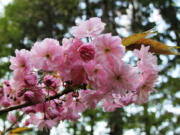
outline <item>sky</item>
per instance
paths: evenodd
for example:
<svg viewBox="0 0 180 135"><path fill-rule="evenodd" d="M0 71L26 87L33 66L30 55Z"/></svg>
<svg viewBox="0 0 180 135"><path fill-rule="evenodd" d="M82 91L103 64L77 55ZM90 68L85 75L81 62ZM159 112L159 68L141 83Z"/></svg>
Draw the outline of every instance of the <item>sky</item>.
<svg viewBox="0 0 180 135"><path fill-rule="evenodd" d="M13 1L11 0L0 0L0 12L2 12L4 8L4 6L5 6L9 3Z"/></svg>

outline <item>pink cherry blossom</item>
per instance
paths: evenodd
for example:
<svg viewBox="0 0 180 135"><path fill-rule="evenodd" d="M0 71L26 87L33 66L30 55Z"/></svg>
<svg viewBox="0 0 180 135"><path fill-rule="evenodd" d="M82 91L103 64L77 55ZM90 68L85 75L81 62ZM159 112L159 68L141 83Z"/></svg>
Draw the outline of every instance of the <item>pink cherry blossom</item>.
<svg viewBox="0 0 180 135"><path fill-rule="evenodd" d="M117 104L105 101L103 104L103 107L106 112L111 112L115 111L116 108L121 108L122 106Z"/></svg>
<svg viewBox="0 0 180 135"><path fill-rule="evenodd" d="M42 69L48 71L54 70L56 66L56 59L60 60L58 59L61 57L62 53L61 48L58 41L53 39L47 38L45 39L44 40L40 42L36 42L32 48L31 51L31 62L35 68L40 69Z"/></svg>
<svg viewBox="0 0 180 135"><path fill-rule="evenodd" d="M24 81L27 86L35 86L38 82L37 83L38 80L37 75L36 75L32 73L28 73L30 74L26 74L24 78Z"/></svg>
<svg viewBox="0 0 180 135"><path fill-rule="evenodd" d="M149 48L150 47L146 47L142 46L140 50L136 50L134 51L136 55L140 58L140 61L138 63L138 67L140 72L141 78L138 86L137 87L136 92L137 90L137 95L135 103L139 104L147 102L149 94L154 91L155 91L154 86L154 85L157 80L158 75L157 58L150 53L148 52Z"/></svg>
<svg viewBox="0 0 180 135"><path fill-rule="evenodd" d="M55 89L59 87L60 81L60 79L56 78L52 75L48 75L50 74L46 75L43 79L44 83L47 87Z"/></svg>
<svg viewBox="0 0 180 135"><path fill-rule="evenodd" d="M30 52L24 49L20 50L21 51L17 50L15 51L16 57L12 57L11 55L10 59L11 65L10 64L10 69L15 70L24 70L22 71L27 70L29 70L31 66L30 63L29 59L30 61Z"/></svg>
<svg viewBox="0 0 180 135"><path fill-rule="evenodd" d="M102 23L100 18L95 17L93 18L92 18L86 21L83 21L77 26L72 27L72 34L75 35L73 36L78 38L89 37L95 37L101 33L104 29L105 25L105 23Z"/></svg>
<svg viewBox="0 0 180 135"><path fill-rule="evenodd" d="M95 89L103 89L107 87L106 85L107 83L107 73L103 66L100 64L98 64L94 61L90 61L92 62L89 62L85 64L84 63L84 68L87 74L88 83Z"/></svg>
<svg viewBox="0 0 180 135"><path fill-rule="evenodd" d="M12 123L16 123L17 121L17 119L15 115L11 113L9 113L7 117L8 121L10 121Z"/></svg>
<svg viewBox="0 0 180 135"><path fill-rule="evenodd" d="M96 58L99 63L99 61L102 62L107 62L105 61L112 63L112 59L113 57L119 59L121 59L124 55L125 49L126 48L122 45L121 40L118 36L113 36L110 34L104 34L102 35L101 35L93 40L93 44L95 45L96 49Z"/></svg>
<svg viewBox="0 0 180 135"><path fill-rule="evenodd" d="M121 93L122 95L126 93L126 91L131 91L135 89L139 78L138 77L136 70L134 68L120 60L115 59L113 62L114 63L113 66L109 67L106 68L106 69L108 73L108 78L109 82L108 83L112 85L109 85L111 90L112 89L117 93Z"/></svg>

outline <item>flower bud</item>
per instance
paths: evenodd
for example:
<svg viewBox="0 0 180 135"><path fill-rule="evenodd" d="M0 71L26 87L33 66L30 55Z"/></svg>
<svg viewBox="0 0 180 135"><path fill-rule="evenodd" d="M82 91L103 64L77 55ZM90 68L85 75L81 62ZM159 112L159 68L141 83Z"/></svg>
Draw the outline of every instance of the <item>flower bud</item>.
<svg viewBox="0 0 180 135"><path fill-rule="evenodd" d="M10 113L9 113L7 118L9 122L10 121L12 123L18 122L17 121L16 116L14 114Z"/></svg>
<svg viewBox="0 0 180 135"><path fill-rule="evenodd" d="M10 103L7 98L4 98L1 104L2 104L3 107L9 107L10 105Z"/></svg>
<svg viewBox="0 0 180 135"><path fill-rule="evenodd" d="M34 92L30 91L28 91L24 93L24 97L25 101L32 102L35 97Z"/></svg>
<svg viewBox="0 0 180 135"><path fill-rule="evenodd" d="M49 87L52 85L55 80L54 79L52 75L46 75L43 80L44 80L44 84Z"/></svg>
<svg viewBox="0 0 180 135"><path fill-rule="evenodd" d="M25 84L29 86L33 86L37 84L37 76L36 75L32 73L33 74L29 74L25 75L24 80Z"/></svg>
<svg viewBox="0 0 180 135"><path fill-rule="evenodd" d="M80 56L83 60L87 62L88 61L94 59L95 53L95 49L93 45L89 44L84 44L86 45L83 45L79 48Z"/></svg>

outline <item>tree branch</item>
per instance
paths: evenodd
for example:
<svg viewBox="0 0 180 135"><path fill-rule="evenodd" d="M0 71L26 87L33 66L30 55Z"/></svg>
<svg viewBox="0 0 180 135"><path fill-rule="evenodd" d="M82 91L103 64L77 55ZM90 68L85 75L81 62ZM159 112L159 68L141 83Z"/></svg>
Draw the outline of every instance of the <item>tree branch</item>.
<svg viewBox="0 0 180 135"><path fill-rule="evenodd" d="M13 106L3 109L0 110L0 115L1 115L10 111L11 111L23 108L34 105L41 103L43 102L34 103L32 102L27 102L29 103L24 103L19 105ZM45 102L49 100L51 100L59 98L61 96L73 91L73 89L71 88L67 88L65 89L61 92L56 94L56 95L48 97L45 99Z"/></svg>

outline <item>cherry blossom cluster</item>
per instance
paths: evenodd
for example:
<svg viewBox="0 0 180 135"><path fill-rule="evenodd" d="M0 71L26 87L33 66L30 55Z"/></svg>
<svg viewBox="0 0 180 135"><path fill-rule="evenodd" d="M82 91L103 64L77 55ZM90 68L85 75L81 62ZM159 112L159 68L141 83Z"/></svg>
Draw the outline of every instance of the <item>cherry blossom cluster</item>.
<svg viewBox="0 0 180 135"><path fill-rule="evenodd" d="M24 49L15 51L16 56L9 59L11 63L10 68L14 71L11 80L5 82L0 88L0 105L5 108L15 105L26 103L34 103L34 105L20 109L26 114L31 117L25 121L24 125L27 126L30 124L37 125L41 130L44 128L50 128L58 125L59 122L65 120L77 120L82 112L89 108L94 109L99 102L105 111L111 112L117 108L121 108L133 103L140 104L147 102L149 94L155 91L154 85L157 80L158 74L157 58L147 50L150 48L142 46L140 50L134 50L134 54L139 59L135 66L125 63L122 59L125 54L125 48L121 42L121 38L117 36L113 36L111 33L101 34L104 29L105 25L100 18L95 17L86 21L82 21L76 26L72 27L72 32L73 38L64 38L61 45L57 40L49 38L36 42L33 46L30 51ZM50 97L53 96L66 89L70 89L70 92L55 99L51 100ZM8 120L12 122L16 120L10 112Z"/></svg>

